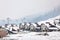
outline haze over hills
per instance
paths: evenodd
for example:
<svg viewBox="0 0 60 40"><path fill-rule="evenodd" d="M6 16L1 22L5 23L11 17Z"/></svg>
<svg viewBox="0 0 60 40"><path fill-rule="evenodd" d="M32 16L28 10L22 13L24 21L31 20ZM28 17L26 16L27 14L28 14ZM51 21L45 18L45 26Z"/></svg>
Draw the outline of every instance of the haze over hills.
<svg viewBox="0 0 60 40"><path fill-rule="evenodd" d="M44 13L38 14L38 13L30 16L24 17L24 20L23 18L24 22L37 22L46 20L50 18L56 17L56 16L60 15L60 7L57 8L55 8L55 9L45 13L44 15Z"/></svg>
<svg viewBox="0 0 60 40"><path fill-rule="evenodd" d="M49 22L54 25L54 21L57 19L60 19L60 15L52 18L47 19L49 20L39 21L38 24L45 23L46 25L46 22Z"/></svg>
<svg viewBox="0 0 60 40"><path fill-rule="evenodd" d="M38 22L50 19L51 18L53 18L60 15L60 7L56 8L55 9L48 12L43 13L39 14L39 13L28 16L17 19L12 20L14 19L9 19L9 23L11 24L14 23L12 24L17 24L23 22ZM7 19L5 20L0 20L0 25L4 25L4 24L8 23Z"/></svg>

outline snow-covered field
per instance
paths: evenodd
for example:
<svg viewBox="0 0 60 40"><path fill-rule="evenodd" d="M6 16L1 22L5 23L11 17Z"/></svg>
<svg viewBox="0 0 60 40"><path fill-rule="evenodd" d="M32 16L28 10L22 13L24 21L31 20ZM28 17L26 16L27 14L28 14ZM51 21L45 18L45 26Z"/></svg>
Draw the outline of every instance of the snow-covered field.
<svg viewBox="0 0 60 40"><path fill-rule="evenodd" d="M37 35L41 33L42 32L21 32L17 34L13 34L7 35L8 36L1 39L0 40L60 40L60 32L48 32L49 36L45 35L47 36L41 35Z"/></svg>

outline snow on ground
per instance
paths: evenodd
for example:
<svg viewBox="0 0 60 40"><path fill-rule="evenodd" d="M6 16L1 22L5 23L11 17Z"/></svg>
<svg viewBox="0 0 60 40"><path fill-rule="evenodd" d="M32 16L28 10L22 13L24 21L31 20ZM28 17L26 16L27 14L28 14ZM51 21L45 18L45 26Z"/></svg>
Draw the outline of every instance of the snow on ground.
<svg viewBox="0 0 60 40"><path fill-rule="evenodd" d="M3 38L3 39L10 40L60 40L60 32L48 32L49 36L45 35L47 36L41 35L37 35L41 33L42 32L29 32L25 33L27 32L21 32L23 33L14 34L6 35L8 36Z"/></svg>

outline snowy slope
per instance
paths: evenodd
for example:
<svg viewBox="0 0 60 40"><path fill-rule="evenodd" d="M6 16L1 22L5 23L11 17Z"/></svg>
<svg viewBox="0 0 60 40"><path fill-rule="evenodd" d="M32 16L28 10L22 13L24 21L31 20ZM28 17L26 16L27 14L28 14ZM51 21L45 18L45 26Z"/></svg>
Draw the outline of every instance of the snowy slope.
<svg viewBox="0 0 60 40"><path fill-rule="evenodd" d="M38 22L38 24L45 23L46 22L50 22L52 25L55 19L60 19L60 15L55 17L54 17L47 20Z"/></svg>

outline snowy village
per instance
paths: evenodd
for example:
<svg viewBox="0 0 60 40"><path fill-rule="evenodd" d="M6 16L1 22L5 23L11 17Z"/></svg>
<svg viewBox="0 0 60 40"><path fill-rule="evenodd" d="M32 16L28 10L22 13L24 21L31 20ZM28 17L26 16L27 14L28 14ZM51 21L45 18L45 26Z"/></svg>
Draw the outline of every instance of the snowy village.
<svg viewBox="0 0 60 40"><path fill-rule="evenodd" d="M9 24L9 21L8 21L8 24L5 24L4 26L2 25L2 26L0 26L0 38L4 39L4 40L9 40L10 39L10 40L18 40L18 38L20 38L19 40L24 40L24 37L27 37L27 38L30 36L32 37L32 36L36 36L37 38L40 39L38 38L39 36L47 36L48 37L48 36L51 36L51 33L52 33L52 36L54 34L56 35L57 32L60 32L60 15L56 17L53 18L51 18L45 21L41 21L41 22L35 22L35 23L31 23L30 21L28 24L27 22L21 23L17 25L16 24ZM23 39L21 39L21 36ZM58 35L58 34L57 34ZM38 36L38 37L37 36ZM31 39L30 39L31 40ZM34 40L34 39L33 39ZM42 40L42 39L41 40ZM48 39L47 39L48 40Z"/></svg>
<svg viewBox="0 0 60 40"><path fill-rule="evenodd" d="M0 40L60 40L60 0L0 0Z"/></svg>

